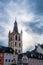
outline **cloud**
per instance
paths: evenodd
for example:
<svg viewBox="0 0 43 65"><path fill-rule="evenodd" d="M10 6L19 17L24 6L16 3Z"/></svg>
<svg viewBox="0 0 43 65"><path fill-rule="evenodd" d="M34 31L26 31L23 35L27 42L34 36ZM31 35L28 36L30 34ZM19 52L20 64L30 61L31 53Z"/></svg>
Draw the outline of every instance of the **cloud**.
<svg viewBox="0 0 43 65"><path fill-rule="evenodd" d="M34 42L37 44L43 44L43 34L41 35L39 35L35 34L37 35L33 34Z"/></svg>
<svg viewBox="0 0 43 65"><path fill-rule="evenodd" d="M34 43L32 42L34 42L33 35L30 33L26 33L28 32L23 31L23 52L29 50L29 49L31 46L34 47Z"/></svg>
<svg viewBox="0 0 43 65"><path fill-rule="evenodd" d="M10 29L12 32L13 28L15 19L16 16L17 20L16 18L18 24L19 32L20 32L22 28L23 32L23 37L22 35L23 41L23 51L26 51L28 48L30 50L32 46L32 49L35 45L35 42L39 43L37 42L42 43L43 42L42 38L43 40L43 1L41 0L42 1L38 0L10 0L4 1L6 0L0 0L0 43L2 43L3 46L4 45L8 44L8 33ZM41 37L40 35L41 33ZM24 45L25 45L25 46L24 47ZM0 45L1 45L1 44L0 44Z"/></svg>
<svg viewBox="0 0 43 65"><path fill-rule="evenodd" d="M0 41L1 45L0 43L1 46L6 46L6 45L4 41Z"/></svg>
<svg viewBox="0 0 43 65"><path fill-rule="evenodd" d="M31 29L31 33L32 32L39 35L42 34L43 34L43 22L42 21L40 22L41 21L37 21L35 22L28 22L24 23L27 28L26 31L30 31L28 30Z"/></svg>
<svg viewBox="0 0 43 65"><path fill-rule="evenodd" d="M35 21L35 22L24 22L24 25L26 28L25 28L25 32L27 32L27 34L28 34L27 36L24 37L27 37L27 40L28 42L27 43L26 45L28 46L26 48L25 50L31 50L31 45L33 48L32 49L34 49L34 47L36 44L43 44L43 21L40 22L40 21ZM30 39L31 40L31 42L28 41ZM28 35L31 35L29 38ZM32 39L30 39L30 37L32 37ZM30 44L29 44L30 43Z"/></svg>
<svg viewBox="0 0 43 65"><path fill-rule="evenodd" d="M21 4L17 3L14 3L12 0L5 8L6 11L9 16L10 16L13 20L15 16L16 17L21 21L29 21L34 19L34 14L29 12L29 16L28 13L25 11L27 11L25 6L26 6L24 1L23 0Z"/></svg>
<svg viewBox="0 0 43 65"><path fill-rule="evenodd" d="M4 32L4 29L1 25L0 28L0 34Z"/></svg>
<svg viewBox="0 0 43 65"><path fill-rule="evenodd" d="M11 0L0 0L0 2L4 3L5 4L9 3Z"/></svg>
<svg viewBox="0 0 43 65"><path fill-rule="evenodd" d="M27 4L29 4L30 7L30 9L35 15L43 15L43 0L27 0ZM28 6L28 5L27 5Z"/></svg>

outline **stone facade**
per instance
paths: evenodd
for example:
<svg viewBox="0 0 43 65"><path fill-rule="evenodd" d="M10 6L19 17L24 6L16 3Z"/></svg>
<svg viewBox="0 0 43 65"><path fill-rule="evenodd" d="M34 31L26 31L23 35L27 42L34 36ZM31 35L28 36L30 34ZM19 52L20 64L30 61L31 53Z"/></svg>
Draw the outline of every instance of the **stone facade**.
<svg viewBox="0 0 43 65"><path fill-rule="evenodd" d="M15 20L13 31L11 32L9 32L9 34L8 39L9 37L8 47L10 47L14 49L14 54L18 54L22 53L22 30L19 34L18 30L17 23Z"/></svg>
<svg viewBox="0 0 43 65"><path fill-rule="evenodd" d="M39 45L37 46L36 47L36 48L30 52L31 51L29 51L25 53L19 54L18 56L18 60L17 64L20 65L43 65L43 54L42 49L43 51L43 45ZM41 52L40 50L41 48ZM37 49L38 49L38 50L37 51ZM39 53L39 51L40 51L40 52Z"/></svg>

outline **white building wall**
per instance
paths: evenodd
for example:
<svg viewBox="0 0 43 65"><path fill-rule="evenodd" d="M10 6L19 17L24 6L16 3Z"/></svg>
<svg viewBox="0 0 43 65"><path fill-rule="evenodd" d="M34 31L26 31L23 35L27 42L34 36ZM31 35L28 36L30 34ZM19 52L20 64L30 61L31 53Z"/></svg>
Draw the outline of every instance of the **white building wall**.
<svg viewBox="0 0 43 65"><path fill-rule="evenodd" d="M37 52L43 54L43 49L39 46L38 45Z"/></svg>
<svg viewBox="0 0 43 65"><path fill-rule="evenodd" d="M28 65L43 65L43 60L41 60L29 58Z"/></svg>
<svg viewBox="0 0 43 65"><path fill-rule="evenodd" d="M13 56L11 53L5 53L4 56L4 65L11 65L13 62L14 57ZM7 62L6 60L7 58ZM9 61L10 59L10 63Z"/></svg>
<svg viewBox="0 0 43 65"><path fill-rule="evenodd" d="M28 58L28 62L26 61L24 61L26 58L25 56L25 59L23 60L23 57L22 59L23 61L21 62L24 63L22 62L27 63L29 65L43 65L43 60L31 58Z"/></svg>
<svg viewBox="0 0 43 65"><path fill-rule="evenodd" d="M38 60L33 58L29 58L28 63L28 65L38 65Z"/></svg>
<svg viewBox="0 0 43 65"><path fill-rule="evenodd" d="M43 60L38 60L38 65L43 65Z"/></svg>
<svg viewBox="0 0 43 65"><path fill-rule="evenodd" d="M21 60L22 60L22 65L23 65L24 62L24 65L27 63L29 65L43 65L43 60L42 59L30 58L26 57L28 56L23 56ZM17 62L20 62L20 58L19 61ZM19 64L18 63L18 65L19 65Z"/></svg>

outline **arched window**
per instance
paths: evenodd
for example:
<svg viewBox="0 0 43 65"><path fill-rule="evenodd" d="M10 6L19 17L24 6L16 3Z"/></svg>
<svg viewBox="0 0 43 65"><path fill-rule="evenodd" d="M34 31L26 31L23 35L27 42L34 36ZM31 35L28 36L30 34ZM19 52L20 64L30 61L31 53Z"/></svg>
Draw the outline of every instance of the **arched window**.
<svg viewBox="0 0 43 65"><path fill-rule="evenodd" d="M15 40L17 40L17 34L15 37Z"/></svg>
<svg viewBox="0 0 43 65"><path fill-rule="evenodd" d="M17 42L15 42L15 46L17 46Z"/></svg>
<svg viewBox="0 0 43 65"><path fill-rule="evenodd" d="M19 37L19 42L20 40L20 35Z"/></svg>
<svg viewBox="0 0 43 65"><path fill-rule="evenodd" d="M21 46L20 42L19 44L19 48Z"/></svg>

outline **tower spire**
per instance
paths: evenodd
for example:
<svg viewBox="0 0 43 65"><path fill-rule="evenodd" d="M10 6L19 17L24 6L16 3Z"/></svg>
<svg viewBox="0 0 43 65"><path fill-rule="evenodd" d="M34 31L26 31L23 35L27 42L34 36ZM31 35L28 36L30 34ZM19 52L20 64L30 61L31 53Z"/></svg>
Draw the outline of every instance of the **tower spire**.
<svg viewBox="0 0 43 65"><path fill-rule="evenodd" d="M16 18L15 20L13 32L14 31L18 33L18 28Z"/></svg>

